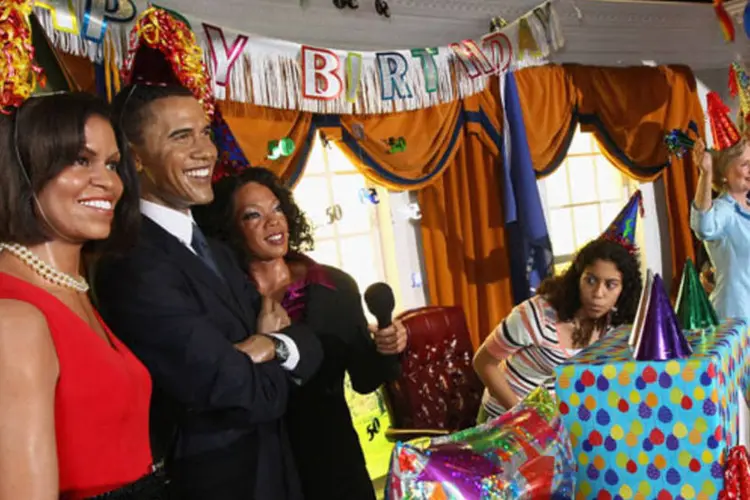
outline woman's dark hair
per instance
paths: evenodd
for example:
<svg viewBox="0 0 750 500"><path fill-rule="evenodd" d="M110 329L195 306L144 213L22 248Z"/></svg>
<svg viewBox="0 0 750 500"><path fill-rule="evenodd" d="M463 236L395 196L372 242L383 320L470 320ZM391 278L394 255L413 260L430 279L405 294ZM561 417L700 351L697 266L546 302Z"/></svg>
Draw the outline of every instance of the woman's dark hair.
<svg viewBox="0 0 750 500"><path fill-rule="evenodd" d="M211 204L192 208L193 216L205 234L230 244L245 262L249 261L251 257L247 252L246 245L237 225L234 214L234 196L238 189L249 183L257 183L266 187L277 197L287 221L289 232L289 249L293 252L305 252L313 249L314 245L312 226L308 221L304 213L295 202L292 193L272 171L259 167L249 167L238 175L223 178L214 187L215 198Z"/></svg>
<svg viewBox="0 0 750 500"><path fill-rule="evenodd" d="M585 269L599 260L613 262L622 276L622 290L615 305L616 309L612 314L610 320L612 326L631 323L634 319L640 297L642 284L640 265L637 255L633 255L621 244L602 238L592 241L579 250L569 268L562 274L546 279L539 287L538 294L544 297L557 312L559 320L564 321L572 320L581 307L580 292L580 279ZM573 340L575 346L587 346L590 338L577 338L575 334Z"/></svg>
<svg viewBox="0 0 750 500"><path fill-rule="evenodd" d="M53 94L31 98L11 115L0 118L0 241L17 243L29 246L49 241L52 236L38 216L34 198L47 184L78 159L86 144L85 125L90 117L99 116L112 123L110 106L99 97L79 92ZM132 245L137 235L140 221L139 202L140 195L138 179L128 151L127 143L113 123L121 158L116 170L124 186L123 195L116 207L111 234L106 241L87 243L86 248L95 252L123 251Z"/></svg>
<svg viewBox="0 0 750 500"><path fill-rule="evenodd" d="M143 126L151 117L149 107L153 102L163 98L176 97L194 97L191 91L184 87L176 85L155 85L135 84L124 87L114 98L112 104L114 118L123 131L130 143L137 145L143 145Z"/></svg>

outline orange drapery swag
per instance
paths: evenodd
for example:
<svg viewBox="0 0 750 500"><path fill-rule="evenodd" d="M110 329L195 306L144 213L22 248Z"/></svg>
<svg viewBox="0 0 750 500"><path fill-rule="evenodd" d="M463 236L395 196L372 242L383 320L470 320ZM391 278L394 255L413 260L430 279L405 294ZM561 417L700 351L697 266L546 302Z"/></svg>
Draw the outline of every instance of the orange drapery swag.
<svg viewBox="0 0 750 500"><path fill-rule="evenodd" d="M697 183L697 174L688 154L684 159L674 158L669 166L663 138L666 131L676 128L686 130L690 120L701 126L704 122L703 111L698 98L694 76L688 68L679 66L616 68L591 67L576 65L550 66L520 70L516 76L534 167L540 177L552 173L565 155L576 126L580 124L583 131L593 132L603 152L616 168L635 179L646 182L663 177L669 217L669 236L671 241L672 291L676 292L686 258L694 258L694 240L689 227L689 205L694 196Z"/></svg>

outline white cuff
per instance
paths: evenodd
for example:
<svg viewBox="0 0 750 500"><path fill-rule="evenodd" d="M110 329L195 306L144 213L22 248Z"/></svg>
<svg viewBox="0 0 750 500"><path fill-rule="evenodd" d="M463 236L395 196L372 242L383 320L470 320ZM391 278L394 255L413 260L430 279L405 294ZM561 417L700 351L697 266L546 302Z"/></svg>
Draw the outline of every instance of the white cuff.
<svg viewBox="0 0 750 500"><path fill-rule="evenodd" d="M270 333L269 335L283 342L287 348L289 352L287 360L280 364L282 368L288 371L294 370L298 365L300 358L300 354L297 345L291 338L286 335L277 333Z"/></svg>

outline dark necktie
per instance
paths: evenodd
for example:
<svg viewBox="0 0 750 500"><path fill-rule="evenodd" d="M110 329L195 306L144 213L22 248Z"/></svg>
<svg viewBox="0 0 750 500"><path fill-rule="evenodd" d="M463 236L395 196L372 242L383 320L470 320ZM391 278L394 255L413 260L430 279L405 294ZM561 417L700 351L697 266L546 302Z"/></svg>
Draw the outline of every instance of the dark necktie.
<svg viewBox="0 0 750 500"><path fill-rule="evenodd" d="M205 237L197 225L193 224L192 229L192 233L191 246L195 251L197 255L218 277L223 278L213 257L211 250Z"/></svg>

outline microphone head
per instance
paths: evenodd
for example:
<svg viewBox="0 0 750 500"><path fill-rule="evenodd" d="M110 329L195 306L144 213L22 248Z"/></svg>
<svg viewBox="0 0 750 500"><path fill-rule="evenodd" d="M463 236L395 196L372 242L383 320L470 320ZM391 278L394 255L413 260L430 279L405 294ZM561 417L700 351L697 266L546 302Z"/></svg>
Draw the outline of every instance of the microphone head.
<svg viewBox="0 0 750 500"><path fill-rule="evenodd" d="M370 312L382 323L386 320L389 326L392 314L395 307L395 298L392 289L388 284L380 282L369 286L365 292L364 297L365 301Z"/></svg>

